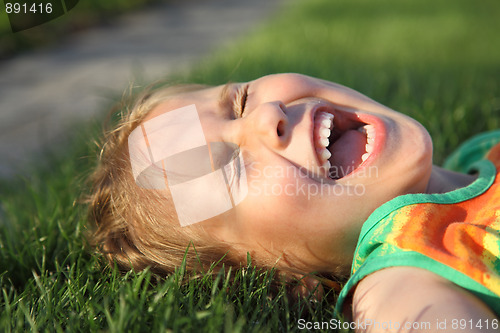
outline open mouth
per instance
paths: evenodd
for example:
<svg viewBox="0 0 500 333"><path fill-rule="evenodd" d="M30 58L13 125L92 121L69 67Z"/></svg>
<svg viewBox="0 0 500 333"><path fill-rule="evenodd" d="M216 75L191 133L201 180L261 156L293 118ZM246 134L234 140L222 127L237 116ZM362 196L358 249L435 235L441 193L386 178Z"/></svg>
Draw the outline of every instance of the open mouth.
<svg viewBox="0 0 500 333"><path fill-rule="evenodd" d="M319 110L315 113L313 138L319 164L321 169L320 173L330 179L338 180L350 174L357 169L368 159L374 148L375 138L375 131L373 125L367 124L359 120L355 114L346 114Z"/></svg>

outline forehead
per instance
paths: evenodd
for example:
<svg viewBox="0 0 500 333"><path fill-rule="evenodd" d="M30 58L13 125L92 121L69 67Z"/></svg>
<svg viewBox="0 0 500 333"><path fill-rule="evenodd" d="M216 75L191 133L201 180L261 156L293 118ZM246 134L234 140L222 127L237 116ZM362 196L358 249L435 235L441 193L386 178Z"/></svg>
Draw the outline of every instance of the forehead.
<svg viewBox="0 0 500 333"><path fill-rule="evenodd" d="M172 95L168 95L168 90L163 92L167 97L153 108L144 122L129 135L129 149L134 177L138 185L148 189L164 189L168 187L177 211L179 221L183 226L203 221L211 217L219 215L223 212L230 210L236 201L235 197L244 196L240 191L231 190L232 201L229 197L227 179L235 179L231 174L236 167L244 164L239 155L235 155L238 150L236 145L224 142L208 142L197 110L198 106L204 109L203 113L214 112L221 96L222 87L215 87ZM218 195L204 198L207 188ZM223 199L216 202L208 199ZM192 207L195 202L197 207Z"/></svg>
<svg viewBox="0 0 500 333"><path fill-rule="evenodd" d="M224 86L215 86L217 87L201 88L199 90L175 93L167 97L153 108L145 119L145 121L161 115L168 112L190 105L195 104L198 111L203 110L205 111L217 108L220 101L221 95L224 91Z"/></svg>

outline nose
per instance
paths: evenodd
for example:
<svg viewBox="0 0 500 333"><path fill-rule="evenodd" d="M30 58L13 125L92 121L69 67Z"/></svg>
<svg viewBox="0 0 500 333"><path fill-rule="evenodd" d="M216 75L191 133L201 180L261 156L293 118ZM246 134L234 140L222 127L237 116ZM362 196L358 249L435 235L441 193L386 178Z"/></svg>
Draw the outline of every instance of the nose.
<svg viewBox="0 0 500 333"><path fill-rule="evenodd" d="M260 139L265 140L266 143L276 148L282 147L286 144L289 135L288 124L289 123L286 106L281 101L274 101L261 104L256 108L253 111L250 115L253 121L254 130L260 137Z"/></svg>

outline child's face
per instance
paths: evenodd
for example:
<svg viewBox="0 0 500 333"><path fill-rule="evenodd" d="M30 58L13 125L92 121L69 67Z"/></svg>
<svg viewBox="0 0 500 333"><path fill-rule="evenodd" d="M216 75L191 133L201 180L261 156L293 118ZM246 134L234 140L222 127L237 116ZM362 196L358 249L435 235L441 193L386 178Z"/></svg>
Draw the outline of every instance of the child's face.
<svg viewBox="0 0 500 333"><path fill-rule="evenodd" d="M334 262L350 263L361 225L374 209L398 195L425 191L432 167L432 147L428 133L418 122L371 100L360 93L334 83L296 74L280 74L266 76L248 83L220 86L199 91L180 94L157 106L148 118L194 103L199 114L205 136L208 142L224 141L239 144L245 160L249 194L245 199L230 212L200 224L223 241L238 243L249 252L255 251L272 259L285 252L290 258L300 258L307 270L329 270ZM334 114L333 129L329 131L329 119L327 114ZM234 100L237 110L244 103L244 111L241 117L235 111Z"/></svg>

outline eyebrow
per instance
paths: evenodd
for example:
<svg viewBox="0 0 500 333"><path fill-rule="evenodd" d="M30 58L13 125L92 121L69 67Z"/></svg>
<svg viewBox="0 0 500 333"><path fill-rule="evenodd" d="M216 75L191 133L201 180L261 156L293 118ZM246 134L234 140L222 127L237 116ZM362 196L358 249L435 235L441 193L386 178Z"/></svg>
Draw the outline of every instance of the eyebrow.
<svg viewBox="0 0 500 333"><path fill-rule="evenodd" d="M218 103L219 107L224 108L226 108L232 104L232 92L235 85L234 83L228 83L223 86L218 98Z"/></svg>

